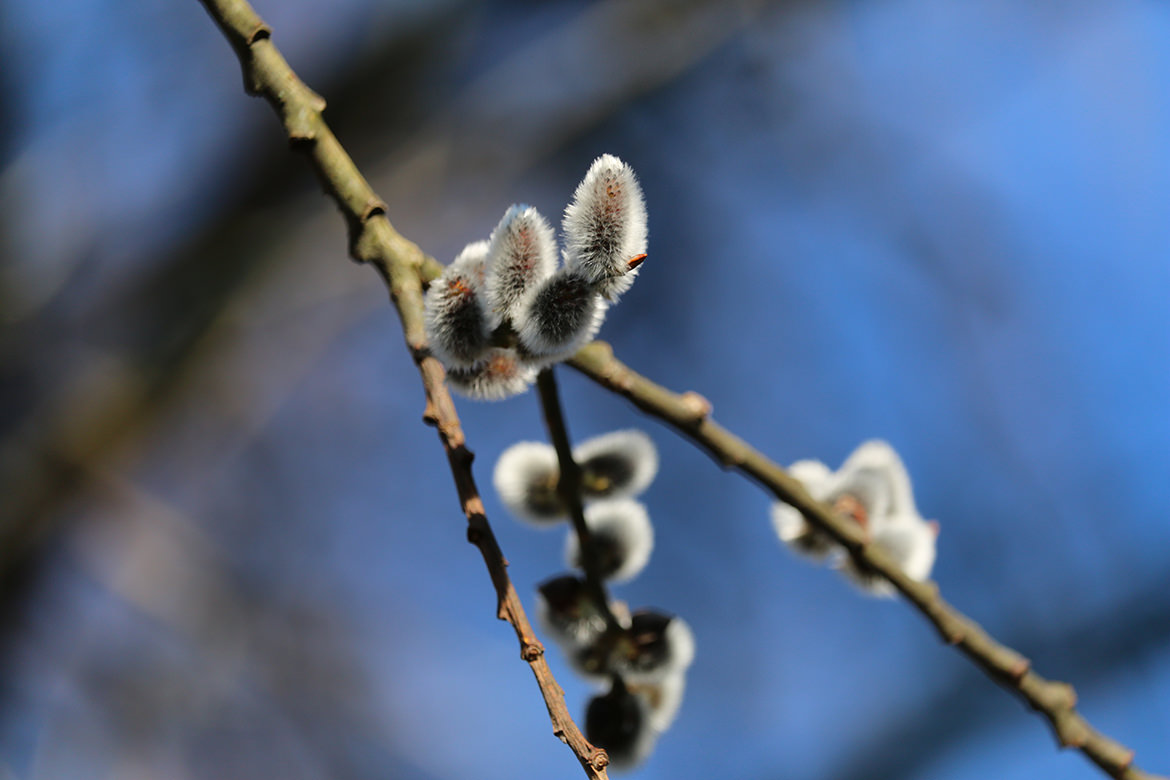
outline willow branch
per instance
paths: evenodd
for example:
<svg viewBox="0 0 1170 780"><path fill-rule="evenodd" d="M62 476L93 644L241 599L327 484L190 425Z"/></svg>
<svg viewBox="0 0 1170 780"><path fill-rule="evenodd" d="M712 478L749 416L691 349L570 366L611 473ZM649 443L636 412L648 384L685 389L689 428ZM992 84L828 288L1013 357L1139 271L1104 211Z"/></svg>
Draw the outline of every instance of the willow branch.
<svg viewBox="0 0 1170 780"><path fill-rule="evenodd" d="M546 704L555 735L568 744L591 780L607 780L608 755L589 743L569 715L562 691L544 659L544 648L535 635L506 570L506 562L490 526L471 469L473 453L468 449L456 410L448 390L442 365L428 351L423 321L423 293L419 270L434 263L413 243L401 236L386 218L384 206L321 117L326 103L298 78L271 41L271 31L245 0L200 0L235 50L240 60L247 93L264 97L277 111L292 148L307 155L325 190L335 201L349 225L350 254L355 260L372 265L385 281L403 327L405 340L421 376L426 402L423 420L437 429L468 525L468 539L479 548L497 594L497 616L511 624L520 643L522 657L530 665Z"/></svg>
<svg viewBox="0 0 1170 780"><path fill-rule="evenodd" d="M725 468L735 470L761 484L777 498L799 510L810 523L845 547L853 556L885 578L933 624L944 641L957 647L992 679L1012 691L1047 719L1060 746L1078 749L1107 774L1119 780L1168 780L1133 767L1134 751L1095 730L1075 709L1076 693L1070 684L1045 679L1031 670L1031 662L1020 653L995 641L979 625L946 602L933 581L921 582L909 578L887 555L868 541L856 524L833 512L830 507L814 500L798 480L711 418L711 405L695 393L677 394L645 378L615 358L609 344L596 341L580 350L568 363L600 385L630 400L637 408L665 422L696 443Z"/></svg>
<svg viewBox="0 0 1170 780"><path fill-rule="evenodd" d="M582 496L582 475L580 467L573 458L571 444L553 368L548 366L538 374L537 385L547 429L558 459L559 471L557 490L567 509L578 539L581 562L585 577L586 587L594 604L606 622L607 632L615 635L621 627L609 606L609 599L600 571L596 547L591 542L592 534L585 520Z"/></svg>
<svg viewBox="0 0 1170 780"><path fill-rule="evenodd" d="M327 192L336 200L350 227L350 253L356 260L373 265L386 282L403 325L406 341L421 375L427 400L424 419L438 429L468 523L468 538L479 547L497 591L499 616L512 624L542 692L557 736L568 743L591 778L605 777L606 753L589 745L568 714L562 693L552 676L506 572L506 564L486 518L470 468L472 453L467 449L441 365L428 354L422 323L422 279L435 276L438 264L394 230L386 218L384 207L321 118L324 101L300 82L271 42L271 32L244 0L201 0L240 56L247 92L264 96L278 112L292 146L307 153ZM1133 751L1096 731L1075 709L1076 693L1067 683L1046 680L1031 670L1029 660L994 640L975 623L943 601L935 584L912 581L854 526L811 498L796 479L710 418L710 405L694 393L679 395L648 381L617 361L606 344L597 343L583 349L570 364L604 386L628 398L642 410L665 421L706 449L717 461L748 476L803 513L809 521L886 579L931 621L945 641L958 647L993 679L1013 691L1048 720L1061 746L1077 748L1108 774L1120 780L1166 780L1133 767Z"/></svg>

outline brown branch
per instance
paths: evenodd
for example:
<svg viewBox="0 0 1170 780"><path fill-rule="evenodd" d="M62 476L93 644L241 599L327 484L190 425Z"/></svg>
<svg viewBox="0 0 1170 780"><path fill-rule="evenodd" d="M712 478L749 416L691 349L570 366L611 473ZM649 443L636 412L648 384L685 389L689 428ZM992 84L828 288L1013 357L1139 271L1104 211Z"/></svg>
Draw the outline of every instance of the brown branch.
<svg viewBox="0 0 1170 780"><path fill-rule="evenodd" d="M417 246L397 233L385 216L385 208L321 117L325 102L300 81L271 41L271 31L244 0L200 0L235 50L240 60L247 93L264 97L279 114L291 147L306 154L328 194L335 200L349 226L350 254L355 260L373 265L387 285L404 330L406 343L420 372L426 398L424 421L436 427L447 456L461 506L468 522L468 539L479 548L497 593L498 617L512 624L521 646L521 656L529 663L545 701L556 736L569 745L591 780L607 780L608 754L588 742L569 715L562 691L547 665L542 644L537 640L506 570L506 562L490 526L471 471L473 453L467 448L462 428L446 384L444 368L428 351L423 322L423 295L419 269L435 265Z"/></svg>
<svg viewBox="0 0 1170 780"><path fill-rule="evenodd" d="M567 509L577 537L586 586L595 607L604 618L608 635L615 635L622 629L610 608L608 595L602 578L596 549L591 540L592 534L585 520L582 496L582 475L580 467L573 458L571 444L561 404L553 367L547 367L538 374L537 387L547 428L558 459L559 471L557 490Z"/></svg>
<svg viewBox="0 0 1170 780"><path fill-rule="evenodd" d="M777 498L795 507L816 527L830 535L860 561L884 577L933 624L944 641L959 648L992 679L1012 691L1048 720L1060 746L1076 748L1111 777L1121 780L1168 780L1133 767L1133 751L1095 730L1075 709L1076 693L1068 683L1048 680L1033 672L1029 660L1016 651L995 641L979 626L941 598L936 583L913 581L877 547L869 545L857 526L833 512L830 507L814 500L798 480L744 441L712 420L710 403L695 393L677 394L640 375L616 359L609 344L596 341L580 350L568 363L600 385L630 400L637 408L665 422L703 448L725 468L734 469L758 482Z"/></svg>

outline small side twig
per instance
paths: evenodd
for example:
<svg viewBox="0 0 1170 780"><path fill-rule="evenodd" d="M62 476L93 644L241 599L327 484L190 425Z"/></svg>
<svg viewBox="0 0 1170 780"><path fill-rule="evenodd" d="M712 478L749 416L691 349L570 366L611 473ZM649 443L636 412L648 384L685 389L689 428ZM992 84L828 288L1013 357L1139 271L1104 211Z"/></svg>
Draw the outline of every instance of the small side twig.
<svg viewBox="0 0 1170 780"><path fill-rule="evenodd" d="M585 520L582 496L582 476L580 467L573 458L570 438L564 416L553 368L544 368L538 375L537 385L543 413L552 443L557 455L559 468L558 492L567 509L577 537L586 586L595 606L605 620L607 633L615 634L622 629L609 606L608 594L601 575L596 548L591 542L591 532Z"/></svg>
<svg viewBox="0 0 1170 780"><path fill-rule="evenodd" d="M1030 661L1018 652L994 640L979 625L946 602L933 581L921 582L912 580L878 548L868 545L858 527L811 497L800 482L737 436L713 421L710 405L695 393L677 394L643 377L618 360L607 343L596 341L582 349L567 363L603 387L630 400L637 408L663 421L707 451L717 462L756 481L780 500L798 509L813 526L828 534L860 561L884 577L932 623L944 641L955 646L995 681L1010 690L1047 719L1060 746L1076 748L1111 777L1121 780L1168 780L1145 772L1133 765L1134 751L1094 729L1076 709L1076 691L1067 683L1045 679L1031 670Z"/></svg>
<svg viewBox="0 0 1170 780"><path fill-rule="evenodd" d="M240 60L247 93L264 97L276 109L292 148L306 154L325 189L336 202L349 225L350 253L355 260L373 265L387 285L404 330L405 341L421 375L426 401L424 421L437 428L468 525L468 539L479 548L497 594L497 616L513 625L525 661L530 665L547 707L555 735L568 744L591 780L607 780L608 755L588 742L569 714L562 690L554 678L506 570L507 565L486 516L471 470L473 455L467 446L456 410L446 385L444 368L428 351L423 318L423 294L419 270L436 264L413 243L401 236L386 219L385 208L323 119L324 101L299 80L271 40L271 31L245 0L200 0L232 45Z"/></svg>

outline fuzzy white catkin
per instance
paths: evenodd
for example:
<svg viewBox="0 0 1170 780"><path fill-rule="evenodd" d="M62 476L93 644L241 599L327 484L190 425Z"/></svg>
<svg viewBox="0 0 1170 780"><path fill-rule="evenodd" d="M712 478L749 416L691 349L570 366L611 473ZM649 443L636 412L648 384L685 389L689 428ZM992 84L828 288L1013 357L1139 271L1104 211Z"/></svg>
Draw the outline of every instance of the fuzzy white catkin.
<svg viewBox="0 0 1170 780"><path fill-rule="evenodd" d="M630 499L615 499L593 503L585 507L584 517L591 534L600 542L616 545L618 564L613 571L601 573L605 579L618 583L630 580L643 570L650 558L654 542L653 526L643 505ZM571 568L581 568L579 541L576 534L571 532L566 537L565 562Z"/></svg>
<svg viewBox="0 0 1170 780"><path fill-rule="evenodd" d="M779 538L797 554L820 561L836 548L835 543L826 535L810 526L799 510L782 502L774 502L771 511L773 527ZM805 488L814 499L824 500L833 486L833 472L823 463L813 460L804 460L792 464L789 468L789 473L802 482Z"/></svg>
<svg viewBox="0 0 1170 780"><path fill-rule="evenodd" d="M568 618L555 610L543 593L538 590L535 599L535 617L543 635L549 637L565 648L567 654L573 653L593 641L605 631L604 619L593 620L591 616Z"/></svg>
<svg viewBox="0 0 1170 780"><path fill-rule="evenodd" d="M562 645L571 663L578 658L581 651L593 645L607 631L607 621L595 603L584 580L574 575L561 575L541 583L536 592L536 617L544 633ZM618 620L622 610L617 603L611 602L608 607Z"/></svg>
<svg viewBox="0 0 1170 780"><path fill-rule="evenodd" d="M450 386L459 393L475 400L501 400L523 392L535 381L537 369L522 362L514 350L503 348L490 348L479 361L468 368L453 367L448 369L447 379Z"/></svg>
<svg viewBox="0 0 1170 780"><path fill-rule="evenodd" d="M871 544L879 548L897 564L912 580L921 581L929 578L936 556L938 525L926 521L916 515L896 515L886 519L871 532ZM861 571L850 558L841 558L836 567L866 594L879 597L893 597L897 591L889 582L873 573Z"/></svg>
<svg viewBox="0 0 1170 780"><path fill-rule="evenodd" d="M469 368L482 359L487 348L490 334L483 302L484 267L488 252L488 241L479 241L466 246L440 277L430 284L424 300L424 319L426 332L431 351L446 367Z"/></svg>
<svg viewBox="0 0 1170 780"><path fill-rule="evenodd" d="M490 328L495 329L506 319L514 319L517 308L528 292L544 281L555 271L557 263L557 249L552 227L534 207L514 204L505 214L493 232L489 242L485 288L486 309Z"/></svg>
<svg viewBox="0 0 1170 780"><path fill-rule="evenodd" d="M596 159L577 188L572 201L566 209L562 226L565 245L565 262L567 267L582 269L604 297L612 300L630 287L638 269L630 267L630 260L646 252L648 233L646 209L641 188L631 167L617 157L607 154Z"/></svg>
<svg viewBox="0 0 1170 780"><path fill-rule="evenodd" d="M655 728L649 702L645 695L622 688L612 690L603 696L594 696L587 706L584 722L586 739L604 748L609 755L611 768L621 771L632 769L643 762L653 750L660 731Z"/></svg>
<svg viewBox="0 0 1170 780"><path fill-rule="evenodd" d="M869 440L860 445L846 460L838 471L838 481L833 490L834 493L852 492L866 500L870 512L879 515L918 515L909 476L902 459L888 442L880 440Z"/></svg>
<svg viewBox="0 0 1170 780"><path fill-rule="evenodd" d="M864 518L864 530L873 546L880 548L912 579L923 580L929 578L936 556L937 525L926 521L919 514L914 501L909 475L898 453L885 441L873 440L864 443L853 452L835 473L818 461L800 461L790 467L791 474L801 480L813 498L832 504L845 497L860 503ZM877 596L892 596L896 590L875 572L861 570L849 556L825 534L809 526L799 512L786 504L777 503L772 506L772 521L778 535L792 550L816 560L832 555L831 563L866 593Z"/></svg>
<svg viewBox="0 0 1170 780"><path fill-rule="evenodd" d="M834 500L841 495L850 495L860 498L867 513L866 530L873 546L881 548L910 578L921 581L929 578L936 556L937 525L928 522L921 517L915 505L909 475L899 455L886 441L872 440L864 443L848 457L838 472L829 499ZM896 591L890 583L872 573L859 570L852 558L840 557L835 565L865 592L873 596L892 597Z"/></svg>
<svg viewBox="0 0 1170 780"><path fill-rule="evenodd" d="M519 338L526 351L539 360L554 362L571 355L592 338L600 327L606 308L601 296L595 291L593 283L579 269L563 268L528 292L516 307L517 313L513 321Z"/></svg>
<svg viewBox="0 0 1170 780"><path fill-rule="evenodd" d="M650 706L649 715L649 722L652 728L660 734L668 730L676 718L683 700L686 684L686 678L685 671L679 671L668 676L652 686L643 694L647 697Z"/></svg>
<svg viewBox="0 0 1170 780"><path fill-rule="evenodd" d="M621 659L614 665L625 680L635 683L656 684L671 676L685 672L693 662L695 651L695 642L692 630L683 619L648 610L633 613L631 632L646 632L653 636L660 636L656 641L643 647L643 652L635 659ZM663 628L661 620L666 622Z"/></svg>
<svg viewBox="0 0 1170 780"><path fill-rule="evenodd" d="M516 517L539 527L550 527L565 518L565 511L555 490L559 476L559 465L554 448L541 442L517 442L504 451L497 461L493 476L494 486L502 501Z"/></svg>
<svg viewBox="0 0 1170 780"><path fill-rule="evenodd" d="M586 498L619 498L640 495L650 484L656 475L659 463L657 450L651 438L641 430L627 429L612 432L583 441L573 449L573 458L581 466L583 473L595 472L607 478L607 484L594 492L588 484L582 485Z"/></svg>

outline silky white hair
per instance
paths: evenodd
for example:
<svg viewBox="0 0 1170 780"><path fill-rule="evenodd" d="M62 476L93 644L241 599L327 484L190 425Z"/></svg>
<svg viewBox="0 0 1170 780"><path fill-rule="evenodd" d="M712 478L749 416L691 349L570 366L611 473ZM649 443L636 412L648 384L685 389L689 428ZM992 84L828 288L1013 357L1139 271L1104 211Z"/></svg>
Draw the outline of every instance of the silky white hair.
<svg viewBox="0 0 1170 780"><path fill-rule="evenodd" d="M641 187L631 167L616 156L605 154L595 160L574 192L573 200L566 208L562 225L565 247L565 262L568 267L581 268L597 286L598 291L608 299L614 299L630 287L637 273L637 267L630 268L630 261L646 252L648 233L647 214Z"/></svg>
<svg viewBox="0 0 1170 780"><path fill-rule="evenodd" d="M557 264L557 249L552 227L534 207L514 204L505 214L491 235L487 255L485 289L486 311L489 327L494 330L507 318L515 323L517 308L528 292L539 286L555 271Z"/></svg>
<svg viewBox="0 0 1170 780"><path fill-rule="evenodd" d="M424 321L426 333L432 353L448 368L469 368L481 360L488 346L490 335L483 299L485 264L488 254L488 241L478 241L466 246L438 279L431 282L424 300Z"/></svg>
<svg viewBox="0 0 1170 780"><path fill-rule="evenodd" d="M645 507L638 502L630 499L614 499L592 503L584 508L584 519L593 536L603 538L616 546L619 560L617 568L604 577L614 582L625 582L633 578L644 569L651 555L654 543L653 527ZM565 560L568 567L581 569L579 541L576 534L570 530L565 544Z"/></svg>

